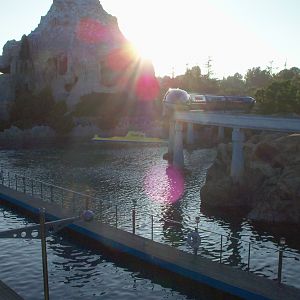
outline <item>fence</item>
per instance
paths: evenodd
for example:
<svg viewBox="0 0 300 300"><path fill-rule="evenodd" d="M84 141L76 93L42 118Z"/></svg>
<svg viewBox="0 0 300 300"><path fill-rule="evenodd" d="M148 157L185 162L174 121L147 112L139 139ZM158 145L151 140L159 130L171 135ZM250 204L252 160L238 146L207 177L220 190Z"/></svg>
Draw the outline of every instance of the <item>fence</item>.
<svg viewBox="0 0 300 300"><path fill-rule="evenodd" d="M137 214L139 211L135 202L133 202L130 215L122 215L119 209L118 205L108 205L102 201L102 199L45 182L10 172L0 169L0 183L5 186L30 195L39 197L41 200L58 204L62 207L69 208L74 215L78 215L84 210L91 210L95 213L95 218L100 221L120 229L120 221L123 217L127 223L127 229L137 235ZM211 235L219 236L219 244L218 257L214 256L213 258L220 263L224 263L224 255L228 250L224 249L224 244L229 241L235 241L239 243L243 243L246 247L247 254L246 261L242 266L244 270L251 271L251 257L253 250L263 249L272 253L277 253L278 260L277 267L277 280L280 284L282 280L282 269L284 257L292 257L296 254L285 249L285 239L281 238L277 248L265 246L253 241L249 241L216 232L198 225L201 219L197 216L194 224L199 232L202 240L206 238L205 232ZM153 214L142 214L145 221L145 216L149 217L149 230L148 239L155 240L154 232L155 224L157 219L161 220L161 217ZM164 219L164 221L173 224L182 225L182 223L174 220ZM206 254L204 248L202 254ZM145 231L144 234L138 234L145 236Z"/></svg>

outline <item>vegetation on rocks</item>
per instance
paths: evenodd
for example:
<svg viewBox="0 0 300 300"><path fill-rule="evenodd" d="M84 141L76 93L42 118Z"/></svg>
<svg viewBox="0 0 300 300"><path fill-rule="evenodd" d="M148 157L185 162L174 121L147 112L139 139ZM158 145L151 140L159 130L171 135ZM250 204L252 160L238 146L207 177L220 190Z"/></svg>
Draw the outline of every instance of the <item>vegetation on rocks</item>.
<svg viewBox="0 0 300 300"><path fill-rule="evenodd" d="M54 129L58 134L67 134L73 127L73 122L71 117L68 113L66 102L62 101L55 102L49 89L45 89L36 95L26 91L18 94L15 101L11 104L10 111L9 125L17 127L21 129L28 129L38 125L47 125Z"/></svg>

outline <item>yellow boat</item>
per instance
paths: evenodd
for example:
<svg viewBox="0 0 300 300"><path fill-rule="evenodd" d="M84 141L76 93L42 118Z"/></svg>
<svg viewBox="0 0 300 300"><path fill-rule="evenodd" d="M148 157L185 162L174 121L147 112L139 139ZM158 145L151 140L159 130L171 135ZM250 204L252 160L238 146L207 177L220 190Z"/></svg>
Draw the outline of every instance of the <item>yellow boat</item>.
<svg viewBox="0 0 300 300"><path fill-rule="evenodd" d="M146 137L145 133L137 131L129 131L126 136L117 136L106 138L100 137L97 135L95 135L92 139L92 141L101 142L131 142L150 143L164 143L167 141L159 138L147 137Z"/></svg>

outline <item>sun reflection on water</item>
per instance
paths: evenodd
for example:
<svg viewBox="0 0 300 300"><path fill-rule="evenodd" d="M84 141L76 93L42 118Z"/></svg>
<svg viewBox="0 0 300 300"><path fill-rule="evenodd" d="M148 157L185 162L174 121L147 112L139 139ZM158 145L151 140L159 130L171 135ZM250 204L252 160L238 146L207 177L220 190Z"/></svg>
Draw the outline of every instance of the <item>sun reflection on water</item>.
<svg viewBox="0 0 300 300"><path fill-rule="evenodd" d="M183 194L184 190L184 179L181 171L173 166L153 166L146 175L144 182L144 190L148 197L153 200L158 202L165 203L174 203L178 201Z"/></svg>

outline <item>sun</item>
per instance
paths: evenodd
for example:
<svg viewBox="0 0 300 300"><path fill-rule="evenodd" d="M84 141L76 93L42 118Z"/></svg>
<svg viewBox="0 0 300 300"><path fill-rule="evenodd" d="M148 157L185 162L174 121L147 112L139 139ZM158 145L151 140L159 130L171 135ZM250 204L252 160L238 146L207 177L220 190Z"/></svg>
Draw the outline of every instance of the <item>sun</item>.
<svg viewBox="0 0 300 300"><path fill-rule="evenodd" d="M144 60L148 60L152 61L153 59L153 50L151 46L147 43L142 42L138 41L134 41L136 42L132 42L133 48L135 52L139 54L140 57Z"/></svg>

